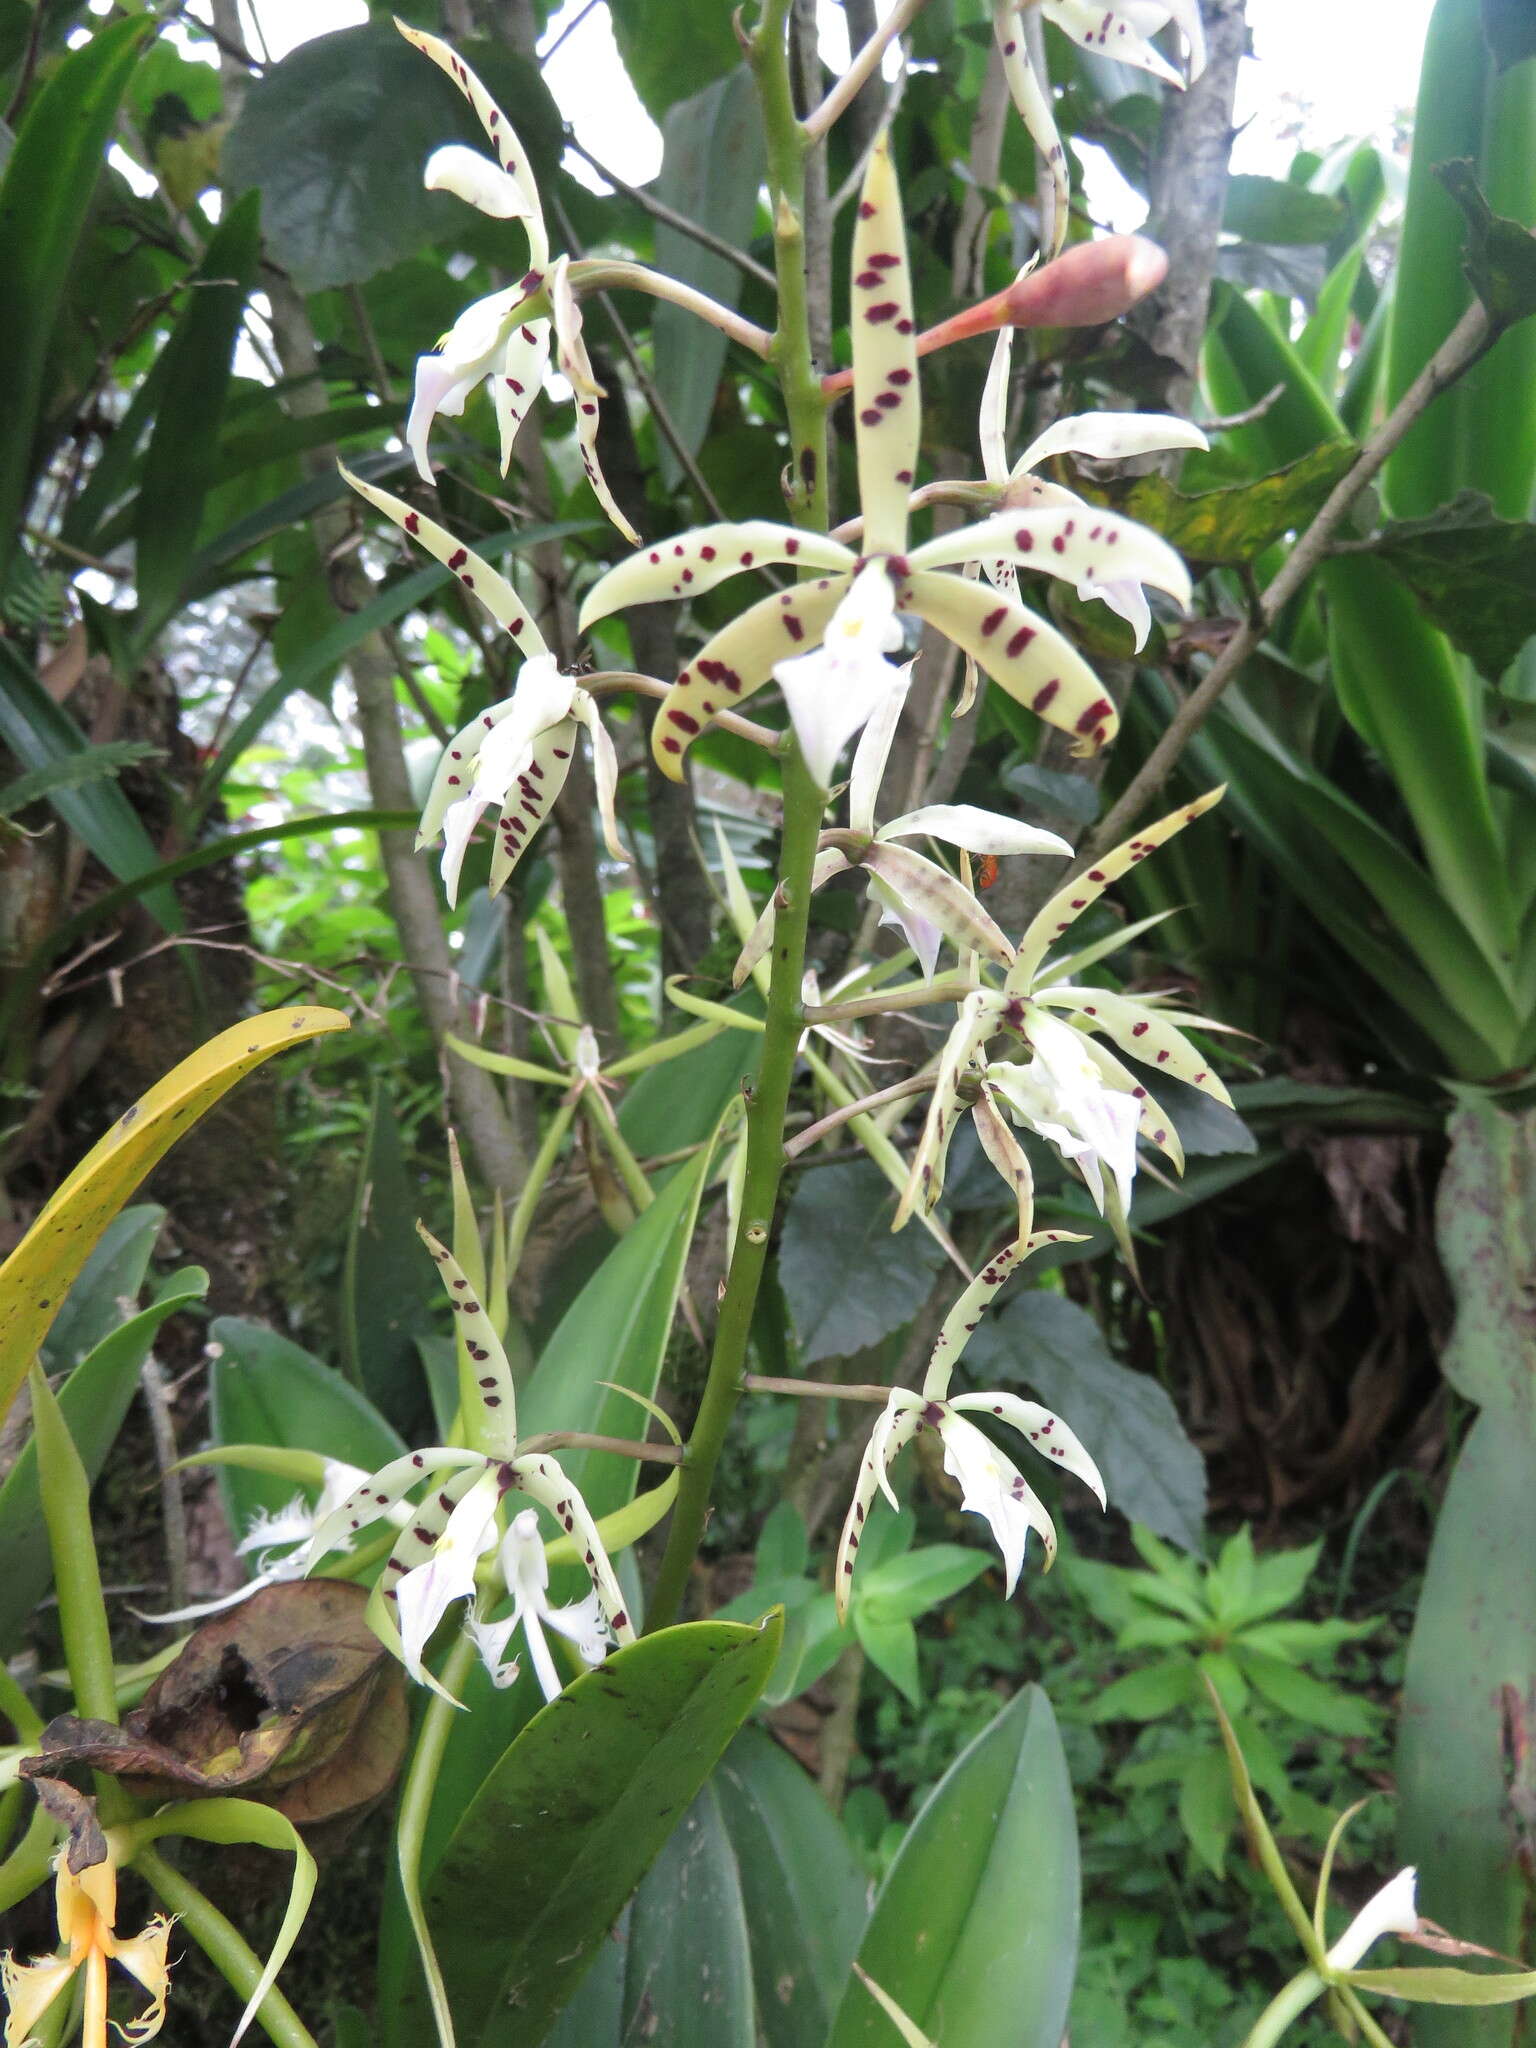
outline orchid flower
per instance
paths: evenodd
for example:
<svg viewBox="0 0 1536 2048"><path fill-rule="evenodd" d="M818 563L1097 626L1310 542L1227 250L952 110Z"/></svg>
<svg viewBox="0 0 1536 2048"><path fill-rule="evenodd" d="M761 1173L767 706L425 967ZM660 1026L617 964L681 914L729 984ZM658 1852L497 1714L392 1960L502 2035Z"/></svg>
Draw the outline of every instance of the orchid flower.
<svg viewBox="0 0 1536 2048"><path fill-rule="evenodd" d="M416 842L418 852L443 833L442 874L449 904L455 904L464 855L477 824L489 809L497 815L489 894L499 894L565 785L578 726L584 726L589 736L600 816L608 852L619 861L628 857L618 836L616 815L617 757L593 695L560 672L531 615L510 582L439 523L342 467L341 473L350 486L450 569L515 643L524 658L512 694L462 727L445 748L424 808Z"/></svg>
<svg viewBox="0 0 1536 2048"><path fill-rule="evenodd" d="M173 1920L158 1915L136 1936L120 1936L116 1929L118 1868L121 1850L113 1832L100 1827L92 1800L59 1783L45 1796L42 1781L35 1781L51 1808L68 1807L73 1816L69 1834L54 1861L57 1928L63 1953L20 1964L9 1951L0 1957L0 1987L7 2001L4 2048L28 2048L39 2022L82 1971L85 1975L81 2038L84 2048L108 2048L108 1963L118 1962L148 1994L150 2003L134 2020L113 2025L133 2048L158 2036L163 2024L169 1985L168 1941Z"/></svg>
<svg viewBox="0 0 1536 2048"><path fill-rule="evenodd" d="M452 1253L417 1226L445 1284L474 1377L478 1449L438 1447L407 1453L363 1480L315 1531L310 1554L315 1560L415 1494L414 1505L383 1568L380 1593L394 1624L379 1630L414 1679L453 1700L423 1663L427 1646L450 1605L466 1601L472 1630L481 1626L473 1611L481 1560L497 1547L500 1506L508 1493L519 1492L549 1511L579 1546L601 1615L614 1639L622 1643L635 1639L621 1589L597 1527L582 1497L553 1456L518 1449L514 1382L506 1353L486 1308ZM511 1560L527 1571L516 1548Z"/></svg>
<svg viewBox="0 0 1536 2048"><path fill-rule="evenodd" d="M1069 223L1070 189L1064 148L1055 121L1050 93L1030 61L1024 18L1030 4L1082 48L1147 71L1180 88L1186 81L1162 56L1151 39L1172 21L1186 43L1188 82L1193 83L1204 69L1206 52L1199 0L992 0L994 33L1012 99L1052 178L1054 198L1050 256L1061 253Z"/></svg>
<svg viewBox="0 0 1536 2048"><path fill-rule="evenodd" d="M1129 1257L1125 1220L1138 1135L1162 1152L1182 1172L1184 1154L1170 1117L1111 1047L1158 1068L1230 1107L1228 1090L1180 1025L1218 1032L1228 1028L1211 1019L1181 1013L1176 1025L1159 995L1128 996L1069 978L1100 955L1097 947L1059 961L1046 953L1108 886L1220 800L1220 787L1143 829L1058 890L1031 922L1011 959L1002 988L977 988L965 997L940 1059L927 1118L896 1218L898 1228L917 1207L931 1212L942 1192L945 1158L957 1122L969 1110L985 1153L1008 1184L1020 1189L1029 1167L1009 1125L1020 1124L1050 1141L1079 1171ZM1004 1032L1028 1045L1033 1058L1025 1065L987 1058L988 1041Z"/></svg>
<svg viewBox="0 0 1536 2048"><path fill-rule="evenodd" d="M834 1585L839 1617L845 1619L863 1526L877 1490L883 1492L894 1509L899 1506L888 1475L901 1449L924 1429L934 1429L942 1446L945 1470L961 1484L963 1508L987 1520L1004 1560L1007 1598L1013 1593L1024 1562L1029 1533L1040 1536L1047 1570L1055 1557L1057 1541L1052 1519L1015 1464L967 1416L972 1413L989 1414L1020 1432L1040 1456L1081 1478L1104 1506L1107 1500L1098 1468L1069 1426L1048 1409L1003 1390L948 1396L953 1365L998 1290L1032 1251L1071 1236L1054 1230L1029 1235L1027 1222L1019 1240L992 1257L951 1308L934 1346L921 1391L894 1388L873 1429L841 1535L835 1566Z"/></svg>
<svg viewBox="0 0 1536 2048"><path fill-rule="evenodd" d="M963 953L979 951L1005 965L1013 958L1011 945L971 891L939 865L898 842L925 835L978 855L1046 854L1071 857L1071 844L1056 834L971 805L928 804L877 827L874 807L910 682L912 664L908 662L865 725L854 755L848 791L848 830L823 833L812 873L813 891L841 873L860 868L867 876L871 897L881 908L881 923L899 928L929 979L933 975L941 945L946 937ZM776 910L771 899L740 953L732 978L739 986L771 946Z"/></svg>
<svg viewBox="0 0 1536 2048"><path fill-rule="evenodd" d="M500 1547L501 1575L513 1602L512 1615L496 1623L472 1618L467 1626L493 1683L500 1689L512 1684L519 1671L519 1661L503 1662L508 1641L520 1626L545 1700L555 1699L563 1688L544 1631L548 1627L572 1643L589 1669L602 1663L612 1642L595 1592L578 1603L553 1608L548 1601L549 1568L534 1509L526 1509L514 1516Z"/></svg>
<svg viewBox="0 0 1536 2048"><path fill-rule="evenodd" d="M1087 664L1057 628L1003 592L990 592L949 571L975 559L997 557L1077 581L1133 577L1188 603L1189 576L1174 550L1144 527L1076 507L1022 516L1009 511L908 550L908 510L919 446L920 404L910 276L896 178L883 139L871 154L853 235L853 403L862 513L862 554L830 537L763 520L706 526L632 556L601 577L583 602L581 628L627 604L697 596L754 565L789 564L818 573L809 581L759 600L712 637L681 673L655 721L653 743L662 770L679 780L687 748L712 717L778 678L805 761L824 788L842 748L896 689L900 616L914 613L963 649L1010 695L1074 737L1082 754L1101 747L1116 728L1116 712Z"/></svg>
<svg viewBox="0 0 1536 2048"><path fill-rule="evenodd" d="M1036 437L1010 469L1006 456L1006 430L1013 330L1005 327L998 336L982 398L980 434L985 478L1001 491L1000 504L1008 509L1077 507L1085 517L1096 509L1074 492L1034 475L1038 466L1057 454L1076 454L1106 461L1180 448L1208 449L1208 439L1199 427L1170 415L1105 412L1090 412L1060 420ZM1078 597L1100 600L1132 627L1138 652L1144 646L1151 626L1151 613L1142 583L1134 576L1117 575L1079 578ZM997 558L984 564L995 586L1012 592L1017 580L1013 563Z"/></svg>
<svg viewBox="0 0 1536 2048"><path fill-rule="evenodd" d="M558 366L570 384L576 408L577 438L584 469L608 517L634 546L640 537L619 509L604 478L597 458L598 400L605 394L594 376L582 334L582 321L565 256L552 259L541 202L525 151L502 111L481 81L445 41L399 21L400 33L453 80L483 125L495 160L460 144L441 148L429 159L424 176L428 189L447 191L497 220L521 219L528 238L528 266L518 283L472 303L431 353L418 359L405 441L425 482L433 479L426 445L437 414L460 415L472 390L488 381L499 429L501 473L509 468L516 435L542 385L549 362L551 319L529 316L530 303L544 297L552 313Z"/></svg>
<svg viewBox="0 0 1536 2048"><path fill-rule="evenodd" d="M1327 1965L1338 1971L1355 1970L1371 1945L1386 1934L1416 1935L1421 1925L1416 1902L1416 1868L1406 1867L1400 1871L1370 1898L1326 1954Z"/></svg>

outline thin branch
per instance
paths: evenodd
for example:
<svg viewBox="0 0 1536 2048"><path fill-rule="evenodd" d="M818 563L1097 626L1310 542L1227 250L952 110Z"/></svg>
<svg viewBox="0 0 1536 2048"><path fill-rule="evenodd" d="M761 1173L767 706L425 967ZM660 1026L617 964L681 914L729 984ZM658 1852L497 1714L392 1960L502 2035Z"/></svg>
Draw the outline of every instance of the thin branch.
<svg viewBox="0 0 1536 2048"><path fill-rule="evenodd" d="M913 21L927 0L899 0L887 20L864 45L853 59L848 69L819 105L800 124L805 135L814 141L824 135L847 108L878 69L889 46Z"/></svg>
<svg viewBox="0 0 1536 2048"><path fill-rule="evenodd" d="M519 1450L549 1452L570 1449L586 1449L609 1452L639 1461L677 1465L682 1463L686 1453L680 1444L642 1442L605 1434L576 1431L559 1431L532 1436L519 1445Z"/></svg>
<svg viewBox="0 0 1536 2048"><path fill-rule="evenodd" d="M784 1149L786 1162L792 1160L839 1126L860 1115L889 1103L926 1091L932 1083L929 1076L913 1075L880 1091L840 1107L815 1122L786 1142Z"/></svg>
<svg viewBox="0 0 1536 2048"><path fill-rule="evenodd" d="M1181 754L1279 614L1329 552L1335 532L1415 422L1439 394L1462 377L1491 347L1499 334L1480 301L1473 304L1376 432L1366 441L1351 469L1335 488L1264 593L1255 613L1239 628L1202 680L1186 699L1140 769L1085 844L1073 873L1117 843L1166 782Z"/></svg>
<svg viewBox="0 0 1536 2048"><path fill-rule="evenodd" d="M745 1391L884 1404L890 1397L891 1388L864 1383L846 1384L748 1373L743 1375L741 1385Z"/></svg>
<svg viewBox="0 0 1536 2048"><path fill-rule="evenodd" d="M598 5L600 0L587 0L585 4L560 32L548 48L537 58L541 68L549 62L564 44L584 23Z"/></svg>
<svg viewBox="0 0 1536 2048"><path fill-rule="evenodd" d="M925 1007L951 1001L962 1001L977 985L964 976L952 976L923 983L906 984L891 990L828 1005L804 1005L803 1016L808 1024L817 1025L883 1014L889 1011Z"/></svg>
<svg viewBox="0 0 1536 2048"><path fill-rule="evenodd" d="M770 289L776 289L772 272L753 258L700 224L681 214L643 188L631 185L601 162L579 140L568 126L564 138L567 147L580 157L615 190L641 207L651 218L685 236L731 263L745 274Z"/></svg>

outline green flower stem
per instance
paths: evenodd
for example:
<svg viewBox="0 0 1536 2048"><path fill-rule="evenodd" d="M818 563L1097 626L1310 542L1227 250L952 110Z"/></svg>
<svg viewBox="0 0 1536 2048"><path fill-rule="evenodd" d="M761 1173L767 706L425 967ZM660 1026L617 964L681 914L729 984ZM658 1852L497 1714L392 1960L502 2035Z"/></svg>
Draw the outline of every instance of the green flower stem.
<svg viewBox="0 0 1536 2048"><path fill-rule="evenodd" d="M585 1090L584 1103L596 1131L609 1154L637 1213L642 1213L655 1199L655 1193L633 1153L621 1134L611 1108L597 1087Z"/></svg>
<svg viewBox="0 0 1536 2048"><path fill-rule="evenodd" d="M539 1199L557 1158L574 1113L574 1102L560 1104L552 1117L520 1190L507 1225L506 1265L509 1277L515 1274Z"/></svg>
<svg viewBox="0 0 1536 2048"><path fill-rule="evenodd" d="M430 1811L446 1746L459 1710L434 1691L426 1705L404 1783L395 1830L397 1862L402 1891L428 1991L441 2048L452 2048L455 2036L446 1989L431 1939L421 1892L421 1864ZM476 1657L475 1646L466 1633L458 1635L443 1668L440 1681L453 1696L461 1694Z"/></svg>
<svg viewBox="0 0 1536 2048"><path fill-rule="evenodd" d="M51 1550L65 1658L74 1692L76 1713L115 1724L118 1719L117 1690L111 1640L92 1533L89 1505L90 1482L65 1421L44 1374L34 1364L30 1382L42 1506Z"/></svg>
<svg viewBox="0 0 1536 2048"><path fill-rule="evenodd" d="M1325 1981L1316 1971L1308 1969L1291 1980L1272 2001L1246 2038L1243 2048L1273 2048L1293 2022L1312 2005L1325 1989Z"/></svg>
<svg viewBox="0 0 1536 2048"><path fill-rule="evenodd" d="M133 1856L133 1866L203 1950L242 2001L250 1997L262 1976L263 1964L233 1925L197 1886L165 1860L157 1849L143 1844ZM280 1991L271 1989L260 2006L255 2017L277 2048L317 2048L314 2039Z"/></svg>
<svg viewBox="0 0 1536 2048"><path fill-rule="evenodd" d="M742 1387L752 1321L769 1247L783 1165L783 1127L803 1026L801 991L810 899L810 881L825 801L791 738L782 753L784 817L778 900L761 1064L747 1113L747 1154L740 1217L703 1397L691 1432L664 1556L651 1594L646 1623L648 1632L670 1625L679 1614L709 1514L713 1476ZM788 416L791 452L788 508L797 525L825 533L829 523L826 403L812 353L804 236L805 158L810 144L796 116L789 75L787 37L791 0L767 0L749 52L763 116L780 316L769 359L777 372Z"/></svg>

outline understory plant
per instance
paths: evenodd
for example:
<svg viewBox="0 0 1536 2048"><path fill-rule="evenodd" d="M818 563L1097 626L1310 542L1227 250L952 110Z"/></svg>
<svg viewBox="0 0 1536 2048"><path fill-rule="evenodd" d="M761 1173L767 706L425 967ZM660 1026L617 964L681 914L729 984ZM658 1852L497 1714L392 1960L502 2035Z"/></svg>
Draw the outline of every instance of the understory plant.
<svg viewBox="0 0 1536 2048"><path fill-rule="evenodd" d="M356 458L341 472L381 544L416 547L451 576L512 686L449 724L420 807L416 854L436 849L444 908L525 888L550 814L576 790L614 863L636 854L618 737L648 730L652 786L683 782L711 740L730 739L772 804L764 887L722 831L710 862L730 943L665 978L679 1027L631 1047L593 1013L550 930L532 925L542 1004L514 1050L455 1022L439 1036L453 1074L539 1104L522 1173L477 1198L454 1146L431 1213L389 1234L413 1188L373 1117L344 1286L359 1319L409 1271L435 1273L436 1317L405 1333L382 1314L343 1378L276 1333L225 1317L210 1331L210 1444L247 1583L149 1616L182 1634L142 1663L117 1658L89 1513L93 1394L143 1366L131 1340L84 1351L56 1395L37 1355L131 1191L186 1126L277 1050L343 1028L339 1013L298 1005L235 1024L129 1109L39 1212L0 1275L0 1398L30 1397L34 1461L0 1497L0 1530L45 1526L63 1656L39 1700L6 1673L0 1906L52 1889L59 1952L6 1959L7 2043L107 2037L110 1964L141 1989L124 2037L147 2042L174 2015L174 1949L197 1943L272 2041L422 2043L686 2041L1059 2048L1076 1975L1081 1893L1071 1782L1047 1692L1015 1687L916 1811L873 1896L838 1816L754 1717L826 1677L855 1700L863 1661L920 1708L919 1635L972 1583L1005 1600L1057 1558L1059 1515L1137 1511L1152 1463L1194 1457L1162 1391L1108 1359L1097 1399L1006 1333L1024 1296L1072 1313L1059 1273L1084 1247L1112 1252L1115 1289L1135 1286L1139 1198L1180 1175L1199 1116L1231 1111L1229 1031L1165 976L1140 976L1116 895L1172 844L1220 862L1219 782L1085 852L1039 820L913 787L906 739L919 718L937 763L989 713L1080 765L1121 731L1131 677L1096 663L1092 630L1176 634L1197 600L1182 553L1074 468L1208 446L1187 418L1096 409L1052 422L1009 464L1014 326L1101 327L1147 295L1166 265L1147 243L1077 234L1040 28L1173 82L1200 78L1206 44L1195 0L994 0L999 73L1040 156L1033 256L1013 282L921 326L889 123L875 122L850 168L841 370L817 355L834 308L812 303L810 225L825 222L826 143L922 8L902 0L821 99L794 87L790 0L736 18L762 142L774 284L771 326L654 265L556 250L529 152L489 85L448 40L402 23L404 42L457 88L481 136L435 149L424 182L492 222L502 277L418 357L396 489ZM1075 1564L1080 1595L1147 1664L1104 1693L1100 1713L1176 1715L1189 1746L1137 1764L1190 1772L1189 1832L1214 1865L1235 1811L1305 1958L1285 1987L1232 1987L1260 2048L1314 2005L1385 2041L1362 1995L1491 2007L1536 1989L1530 1972L1364 1967L1383 1935L1474 1954L1421 1919L1404 1869L1329 1939L1333 1827L1309 1914L1251 1788L1287 1795L1260 1703L1340 1732L1370 1729L1368 1710L1311 1675L1353 1630L1274 1618L1299 1595L1314 1553L1257 1559L1243 1534L1206 1568L1139 1534L1145 1572ZM614 291L643 293L727 338L776 408L784 502L647 540L621 498L585 316ZM466 496L432 456L484 387L506 474L540 395L570 398L583 489L632 550L544 605L460 531ZM306 1921L316 1858L388 1797L392 1846L373 1995L321 2016L296 2012L273 1982ZM911 1301L865 1340L789 1341L773 1258L816 1176L845 1173L867 1262ZM533 1234L569 1157L582 1160L608 1238L551 1328L539 1328L519 1287ZM289 1856L290 1905L267 1957L161 1846L176 1836ZM789 1498L766 1517L749 1586L714 1581L734 1459L794 1408ZM922 359L995 334L962 475L924 473ZM643 672L649 606L683 607L697 643L668 675ZM1007 925L989 906L999 863L1023 863L1028 909ZM951 1540L917 1541L916 1502L945 1502ZM1354 501L1386 456L1378 443L1339 475ZM158 1901L141 1922L118 1901L128 1872Z"/></svg>

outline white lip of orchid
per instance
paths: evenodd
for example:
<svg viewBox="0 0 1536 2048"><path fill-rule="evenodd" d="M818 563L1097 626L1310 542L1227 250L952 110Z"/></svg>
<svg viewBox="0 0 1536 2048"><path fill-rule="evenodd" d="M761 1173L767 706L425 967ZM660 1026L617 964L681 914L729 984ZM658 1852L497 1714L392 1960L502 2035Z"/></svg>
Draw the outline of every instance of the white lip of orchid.
<svg viewBox="0 0 1536 2048"><path fill-rule="evenodd" d="M1129 1207L1136 1166L1140 1106L1131 1094L1108 1087L1089 1057L1055 1042L1055 1029L1071 1031L1048 1018L1048 1028L1037 1036L1032 1019L1031 1036L1036 1058L1026 1065L1000 1062L986 1068L986 1082L1007 1103L1019 1121L1055 1146L1062 1156L1077 1163L1097 1207L1103 1212L1105 1196L1101 1169L1107 1167L1114 1178L1123 1207Z"/></svg>
<svg viewBox="0 0 1536 2048"><path fill-rule="evenodd" d="M428 160L423 180L426 189L447 191L494 219L532 218L532 210L523 187L499 165L479 151L462 144L449 144L438 148Z"/></svg>
<svg viewBox="0 0 1536 2048"><path fill-rule="evenodd" d="M510 1684L518 1666L499 1663L512 1634L521 1626L533 1666L546 1700L555 1699L563 1689L544 1631L547 1626L571 1642L589 1669L602 1663L612 1643L595 1593L565 1607L551 1607L547 1597L549 1568L535 1510L527 1509L513 1517L501 1542L499 1557L503 1578L514 1605L512 1615L500 1623L470 1623L470 1632L496 1685Z"/></svg>
<svg viewBox="0 0 1536 2048"><path fill-rule="evenodd" d="M905 692L906 672L887 658L902 647L903 635L897 616L897 593L883 558L867 562L853 579L826 628L820 648L778 662L773 671L783 693L807 769L822 789L830 786L836 761L850 738L866 724L893 692Z"/></svg>
<svg viewBox="0 0 1536 2048"><path fill-rule="evenodd" d="M1420 1921L1416 1903L1417 1870L1410 1866L1401 1870L1369 1900L1326 1954L1326 1963L1335 1971L1353 1971L1374 1942L1390 1932L1406 1936L1417 1931Z"/></svg>

